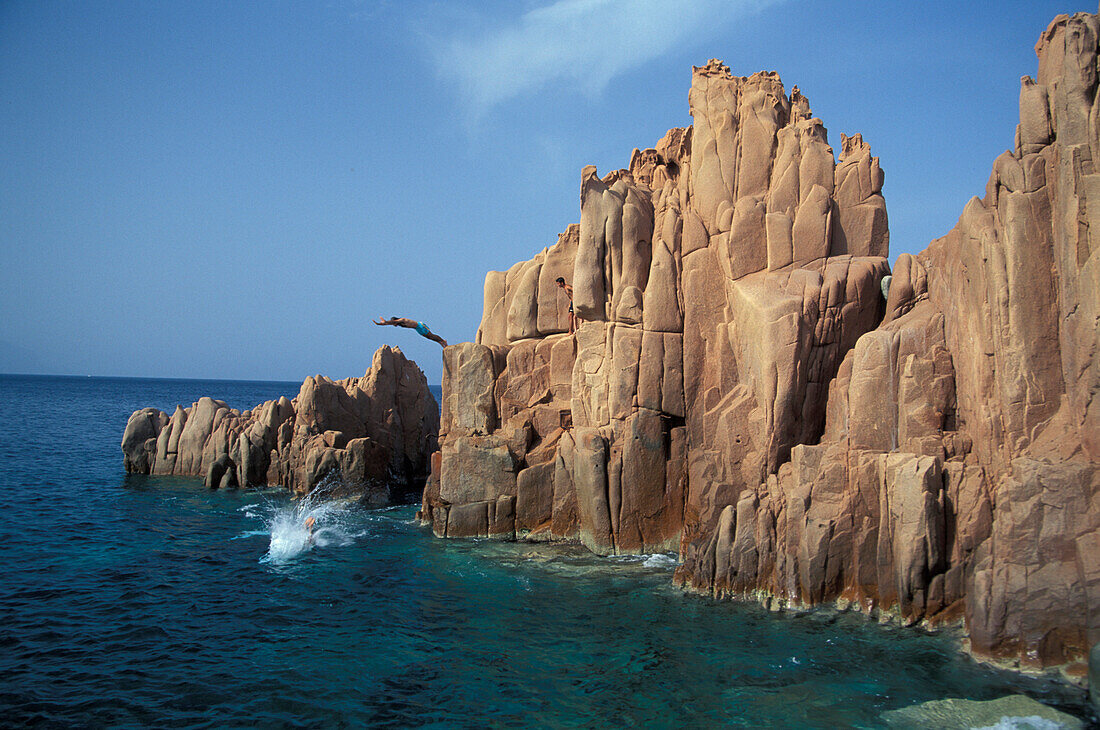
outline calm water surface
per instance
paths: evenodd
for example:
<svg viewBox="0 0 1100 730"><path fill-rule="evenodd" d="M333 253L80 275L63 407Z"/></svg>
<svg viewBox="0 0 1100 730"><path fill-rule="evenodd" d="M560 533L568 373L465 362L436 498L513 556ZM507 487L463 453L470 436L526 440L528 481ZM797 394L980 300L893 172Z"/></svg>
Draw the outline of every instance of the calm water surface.
<svg viewBox="0 0 1100 730"><path fill-rule="evenodd" d="M4 579L0 585L0 724L104 726L479 727L879 727L881 711L946 696L988 699L1019 691L1081 715L1081 694L1054 683L1025 679L979 666L958 653L951 637L878 626L862 617L821 612L773 615L756 606L714 602L671 587L672 556L601 560L574 548L551 549L480 541L439 541L412 522L413 507L366 511L345 504L293 504L280 490L207 492L198 479L127 477L118 445L129 413L150 404L168 411L209 394L241 409L298 390L298 383L280 383L0 376L0 505ZM312 548L297 532L304 514L316 514L319 530Z"/></svg>

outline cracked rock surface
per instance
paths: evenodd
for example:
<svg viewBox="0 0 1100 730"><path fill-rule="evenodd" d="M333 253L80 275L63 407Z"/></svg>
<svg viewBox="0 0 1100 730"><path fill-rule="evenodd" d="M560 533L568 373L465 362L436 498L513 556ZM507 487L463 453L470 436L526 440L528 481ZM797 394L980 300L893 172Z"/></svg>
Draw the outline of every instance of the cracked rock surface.
<svg viewBox="0 0 1100 730"><path fill-rule="evenodd" d="M534 258L486 276L484 313L476 341L446 348L440 445L419 514L439 536L578 541L599 554L678 551L677 583L719 596L755 596L798 606L835 601L915 622L965 619L973 652L1036 667L1080 663L1100 637L1100 165L1097 15L1057 16L1039 38L1037 79L1023 78L1015 146L995 160L985 195L964 205L957 226L918 255L902 254L891 269L883 168L860 134L841 135L839 156L797 86L788 92L775 72L738 78L717 60L695 69L688 98L694 125L670 131L651 148L633 151L629 167L600 176L591 165L581 171L580 220ZM567 295L553 283L561 275L573 286L577 331L569 333Z"/></svg>
<svg viewBox="0 0 1100 730"><path fill-rule="evenodd" d="M361 495L369 504L386 505L419 489L430 470L431 454L437 449L438 406L419 367L396 348L384 346L374 353L372 364L363 377L335 381L320 375L307 377L293 401L283 396L242 412L206 396L186 409L179 405L171 416L151 407L131 414L122 441L125 470L130 473L203 476L208 488L279 484L299 493L307 493L323 481L339 493Z"/></svg>

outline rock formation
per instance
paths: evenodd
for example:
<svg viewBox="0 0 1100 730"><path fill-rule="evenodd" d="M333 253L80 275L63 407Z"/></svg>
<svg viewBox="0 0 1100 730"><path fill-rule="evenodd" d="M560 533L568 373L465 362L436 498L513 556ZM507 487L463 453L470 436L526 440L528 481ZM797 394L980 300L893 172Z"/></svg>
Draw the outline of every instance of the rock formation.
<svg viewBox="0 0 1100 730"><path fill-rule="evenodd" d="M908 730L915 728L935 728L939 730L970 730L974 728L1003 727L1033 727L1056 728L1060 730L1082 730L1086 726L1080 719L1044 704L1025 695L1013 694L993 700L981 701L953 698L925 702L882 713L882 719L887 729Z"/></svg>
<svg viewBox="0 0 1100 730"><path fill-rule="evenodd" d="M134 412L129 419L122 442L125 470L130 473L203 476L209 488L245 485L280 485L304 494L328 478L339 492L360 494L371 504L388 504L420 489L429 472L430 455L437 449L439 410L420 369L397 349L384 346L375 352L371 367L363 377L334 381L321 375L305 378L297 398L268 401L243 413L207 396L186 409L179 405L171 416L152 407Z"/></svg>
<svg viewBox="0 0 1100 730"><path fill-rule="evenodd" d="M580 220L534 258L486 276L484 313L476 341L446 348L440 445L419 515L438 535L580 541L599 554L678 550L677 583L720 596L757 596L784 606L837 602L918 622L965 618L974 652L1037 667L1080 662L1100 636L1100 254L1100 99L1097 93L1098 16L1057 17L1038 41L1039 78L1022 80L1016 146L997 159L984 197L967 203L955 229L918 256L902 254L890 272L882 168L860 135L842 136L839 160L797 86L788 94L774 72L736 78L717 60L694 70L689 100L694 126L670 131L652 148L633 152L629 168L600 177L592 166L582 170ZM568 298L553 283L561 275L573 285L578 328L568 335Z"/></svg>
<svg viewBox="0 0 1100 730"><path fill-rule="evenodd" d="M888 232L880 166L860 136L845 137L838 165L824 128L796 87L788 96L775 73L736 78L718 60L694 71L690 100L695 127L671 130L654 148L633 153L630 167L600 178L591 166L582 171L580 224L568 227L555 246L505 272L489 272L485 287L485 312L476 343L447 348L445 356L442 450L422 511L440 535L499 535L538 539L576 538L598 553L688 549L714 532L723 510L790 460L792 446L817 441L824 425L828 386L849 349L884 317L881 283L887 272ZM569 301L553 282L561 275L572 283L579 325L574 336L567 334Z"/></svg>

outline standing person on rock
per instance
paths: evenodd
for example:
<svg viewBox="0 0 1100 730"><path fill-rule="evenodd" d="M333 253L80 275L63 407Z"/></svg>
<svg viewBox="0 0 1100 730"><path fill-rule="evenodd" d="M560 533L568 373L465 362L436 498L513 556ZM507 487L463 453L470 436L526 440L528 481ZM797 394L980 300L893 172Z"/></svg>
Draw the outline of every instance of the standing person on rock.
<svg viewBox="0 0 1100 730"><path fill-rule="evenodd" d="M572 334L575 330L575 317L573 301L573 287L567 284L564 277L559 277L555 280L558 287L564 290L569 299L569 308L568 312L569 324L569 333Z"/></svg>
<svg viewBox="0 0 1100 730"><path fill-rule="evenodd" d="M378 320L371 320L376 325L384 325L397 326L412 329L427 339L437 342L444 348L448 346L446 341L441 337L431 332L427 325L423 322L394 316L387 320L380 317Z"/></svg>

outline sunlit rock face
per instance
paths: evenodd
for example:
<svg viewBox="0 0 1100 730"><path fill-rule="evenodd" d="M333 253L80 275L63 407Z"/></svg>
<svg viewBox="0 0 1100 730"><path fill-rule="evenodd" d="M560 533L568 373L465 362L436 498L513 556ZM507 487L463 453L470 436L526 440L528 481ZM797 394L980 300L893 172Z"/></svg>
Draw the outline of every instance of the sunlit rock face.
<svg viewBox="0 0 1100 730"><path fill-rule="evenodd" d="M694 70L689 100L694 126L670 131L652 148L634 151L629 168L600 176L592 166L581 171L581 218L534 258L486 276L484 313L476 341L446 348L441 440L419 514L441 537L494 536L527 540L578 540L598 554L678 551L678 583L720 596L754 595L793 605L833 601L898 614L907 622L966 618L974 651L1037 666L1079 661L1100 637L1100 261L1100 173L1100 103L1097 99L1097 17L1081 14L1056 18L1038 41L1039 79L1023 79L1015 149L997 158L985 197L968 202L956 228L917 256L902 254L890 271L883 169L860 135L842 136L838 157L804 96L771 72L736 78L717 60ZM554 281L561 275L572 285L577 328L569 334L569 300Z"/></svg>
<svg viewBox="0 0 1100 730"><path fill-rule="evenodd" d="M477 341L446 350L440 466L427 490L424 513L440 535L515 535L528 540L576 539L600 553L679 550L684 538L712 532L724 506L789 460L792 446L817 440L823 428L829 381L860 334L877 326L885 309L880 283L887 272L888 233L880 167L859 134L845 140L839 165L822 126L796 88L788 96L775 73L736 78L719 61L695 70L689 100L696 122L693 128L670 130L653 148L633 151L630 167L601 177L593 166L581 171L581 219L533 259L486 276L484 314ZM554 282L560 276L572 285L577 331L569 335L569 298Z"/></svg>
<svg viewBox="0 0 1100 730"><path fill-rule="evenodd" d="M437 448L439 408L419 367L395 348L384 346L374 353L371 367L363 377L335 381L320 375L305 379L297 398L268 401L243 413L207 396L185 409L179 405L171 416L151 407L137 411L129 419L122 443L125 470L132 473L203 476L209 488L252 485L282 485L302 494L322 483L338 493L362 495L371 504L388 504L420 486L430 471L430 456Z"/></svg>

